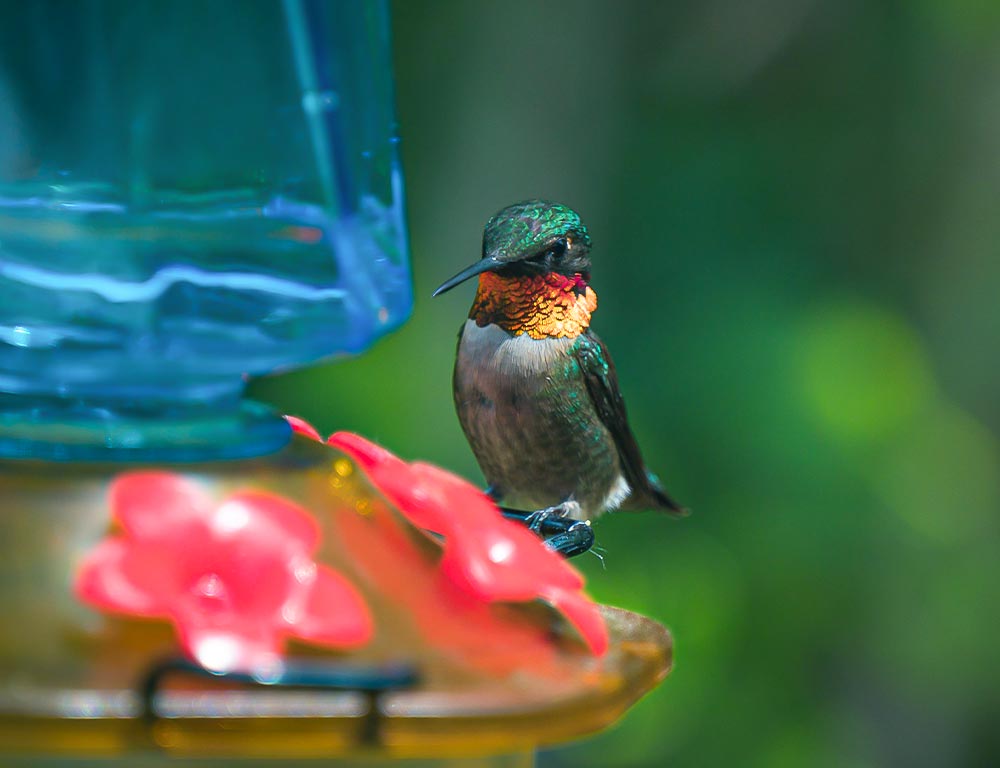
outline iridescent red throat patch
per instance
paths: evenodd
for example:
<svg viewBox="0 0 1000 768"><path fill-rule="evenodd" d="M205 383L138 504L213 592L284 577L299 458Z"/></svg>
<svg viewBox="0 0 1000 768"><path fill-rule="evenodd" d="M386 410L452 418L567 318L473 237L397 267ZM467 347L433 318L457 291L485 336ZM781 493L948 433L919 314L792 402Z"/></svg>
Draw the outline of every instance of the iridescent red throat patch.
<svg viewBox="0 0 1000 768"><path fill-rule="evenodd" d="M567 276L554 273L533 276L505 277L493 272L480 274L478 290L469 316L480 326L495 324L515 335L526 333L532 338L575 338L589 327L591 316L597 305L597 297L582 275Z"/></svg>

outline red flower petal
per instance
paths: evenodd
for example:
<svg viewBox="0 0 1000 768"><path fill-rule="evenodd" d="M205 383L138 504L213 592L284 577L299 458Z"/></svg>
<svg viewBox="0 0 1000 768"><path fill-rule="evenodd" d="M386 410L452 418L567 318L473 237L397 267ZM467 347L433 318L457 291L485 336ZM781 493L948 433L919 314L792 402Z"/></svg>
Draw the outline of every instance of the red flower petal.
<svg viewBox="0 0 1000 768"><path fill-rule="evenodd" d="M122 526L130 536L136 539L161 539L169 536L169 532L187 526L189 521L203 517L211 507L211 502L197 486L175 473L159 471L138 471L120 475L109 487L109 502L113 516Z"/></svg>
<svg viewBox="0 0 1000 768"><path fill-rule="evenodd" d="M85 602L103 606L116 612L150 617L163 615L167 609L157 596L134 584L123 564L129 554L129 543L121 538L112 538L104 541L91 551L81 565L74 584L74 590L77 596Z"/></svg>
<svg viewBox="0 0 1000 768"><path fill-rule="evenodd" d="M540 595L555 608L563 613L580 634L594 655L600 656L607 652L609 641L608 630L596 604L580 592L556 588L543 588Z"/></svg>
<svg viewBox="0 0 1000 768"><path fill-rule="evenodd" d="M322 438L317 430L310 424L304 420L298 417L289 415L284 415L285 419L293 429L293 431L315 440L322 442Z"/></svg>
<svg viewBox="0 0 1000 768"><path fill-rule="evenodd" d="M423 482L419 473L414 466L403 461L385 449L353 433L337 432L328 439L328 444L350 455L368 475L373 484L418 527L445 535L453 527L454 519L448 512L442 513L447 507L446 499L441 497L435 484Z"/></svg>
<svg viewBox="0 0 1000 768"><path fill-rule="evenodd" d="M337 572L323 565L318 565L314 580L309 590L302 617L293 623L298 637L320 643L348 647L363 645L371 639L374 633L373 620L361 596L353 586Z"/></svg>
<svg viewBox="0 0 1000 768"><path fill-rule="evenodd" d="M384 465L390 465L393 469L400 465L406 469L407 464L386 449L354 433L340 431L330 436L327 441L328 444L339 449L352 456L367 471L379 469Z"/></svg>
<svg viewBox="0 0 1000 768"><path fill-rule="evenodd" d="M238 534L258 539L260 544L282 542L294 548L311 552L319 545L320 535L318 523L303 508L291 501L275 494L258 491L238 491L227 497L210 516L212 531L223 538Z"/></svg>

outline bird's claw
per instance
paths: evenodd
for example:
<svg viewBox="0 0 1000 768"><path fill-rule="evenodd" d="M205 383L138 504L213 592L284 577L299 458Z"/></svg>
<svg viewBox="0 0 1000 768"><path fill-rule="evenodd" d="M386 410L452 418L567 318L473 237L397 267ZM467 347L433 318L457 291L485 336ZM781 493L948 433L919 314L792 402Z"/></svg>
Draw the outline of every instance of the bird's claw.
<svg viewBox="0 0 1000 768"><path fill-rule="evenodd" d="M568 527L563 532L550 536L544 540L548 548L568 558L584 553L590 550L595 540L594 533L589 521L583 521L567 519L561 519L560 522L568 523Z"/></svg>
<svg viewBox="0 0 1000 768"><path fill-rule="evenodd" d="M568 501L554 506L531 512L510 509L501 507L503 515L522 524L543 539L548 548L568 558L588 551L594 545L594 534L589 522L574 519L573 514L579 512L579 504L574 501Z"/></svg>
<svg viewBox="0 0 1000 768"><path fill-rule="evenodd" d="M537 533L541 533L544 525L549 520L552 515L550 508L538 510L527 515L524 522L531 531Z"/></svg>
<svg viewBox="0 0 1000 768"><path fill-rule="evenodd" d="M579 514L580 508L578 502L572 501L564 501L562 503L532 512L524 519L530 530L536 532L544 532L546 522L553 520L564 520L568 518L574 518Z"/></svg>

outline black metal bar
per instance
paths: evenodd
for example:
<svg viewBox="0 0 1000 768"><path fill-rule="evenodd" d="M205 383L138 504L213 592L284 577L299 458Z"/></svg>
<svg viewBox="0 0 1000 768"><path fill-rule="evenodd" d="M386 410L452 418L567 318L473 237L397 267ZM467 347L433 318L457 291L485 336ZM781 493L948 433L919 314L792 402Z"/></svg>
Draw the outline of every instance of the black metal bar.
<svg viewBox="0 0 1000 768"><path fill-rule="evenodd" d="M184 657L172 657L156 663L141 681L139 688L142 706L142 718L150 725L159 719L155 707L155 701L165 679L174 674L183 674L225 682L234 682L243 685L296 690L307 689L331 690L363 693L368 703L368 710L362 730L362 743L369 747L380 743L381 695L388 691L411 687L419 680L415 667L407 664L390 664L375 666L354 666L341 663L291 661L285 663L282 673L274 678L262 679L243 672L215 673Z"/></svg>

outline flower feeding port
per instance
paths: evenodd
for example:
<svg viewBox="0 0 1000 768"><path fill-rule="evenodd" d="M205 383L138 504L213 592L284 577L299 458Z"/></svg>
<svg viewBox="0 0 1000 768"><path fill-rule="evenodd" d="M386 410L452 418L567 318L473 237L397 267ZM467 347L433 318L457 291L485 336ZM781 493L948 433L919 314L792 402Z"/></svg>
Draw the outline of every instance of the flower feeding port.
<svg viewBox="0 0 1000 768"><path fill-rule="evenodd" d="M182 758L222 765L248 758L323 759L328 764L422 758L439 765L473 756L502 765L529 765L534 749L594 732L609 724L668 673L671 662L671 636L654 621L589 600L577 571L524 527L507 519L479 489L434 465L404 460L358 435L338 433L325 440L308 425L241 398L246 377L365 347L404 321L412 303L392 107L385 3L296 0L198 5L143 2L39 2L0 8L0 26L22 42L0 48L0 121L17 135L0 148L0 681L0 756L4 765L59 763L153 765ZM65 110L58 131L50 124L52 103Z"/></svg>
<svg viewBox="0 0 1000 768"><path fill-rule="evenodd" d="M670 636L656 623L625 611L595 606L583 595L575 571L522 527L495 514L496 532L461 549L413 524L412 518L452 512L427 503L427 495L479 492L443 471L414 483L411 501L376 488L356 455L297 434L280 453L247 461L146 470L100 465L65 465L57 478L41 463L4 476L5 498L18 497L3 519L20 521L16 534L23 566L17 580L5 579L0 596L5 613L31 632L7 632L0 738L8 755L41 750L58 755L106 757L153 749L174 757L335 757L360 753L397 757L529 754L536 747L583 735L610 723L669 671ZM333 441L368 446L357 436L338 435Z"/></svg>

